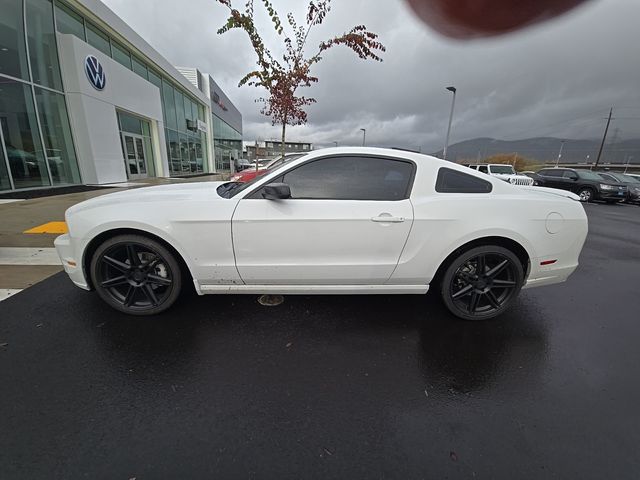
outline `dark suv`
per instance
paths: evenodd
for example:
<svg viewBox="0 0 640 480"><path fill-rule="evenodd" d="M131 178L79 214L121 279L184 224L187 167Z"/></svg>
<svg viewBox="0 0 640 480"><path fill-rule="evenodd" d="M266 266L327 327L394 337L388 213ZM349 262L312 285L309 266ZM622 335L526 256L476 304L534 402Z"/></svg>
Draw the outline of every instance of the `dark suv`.
<svg viewBox="0 0 640 480"><path fill-rule="evenodd" d="M539 186L568 190L577 194L582 202L588 202L594 200L601 200L610 203L614 203L622 201L626 199L628 194L628 187L622 183L607 181L591 170L581 169L557 168L545 168L536 173L535 178Z"/></svg>

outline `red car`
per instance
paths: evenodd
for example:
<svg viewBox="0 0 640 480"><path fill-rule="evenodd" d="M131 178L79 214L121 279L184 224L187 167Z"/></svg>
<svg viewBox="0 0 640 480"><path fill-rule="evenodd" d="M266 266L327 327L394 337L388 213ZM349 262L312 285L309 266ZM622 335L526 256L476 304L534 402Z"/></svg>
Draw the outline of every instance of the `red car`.
<svg viewBox="0 0 640 480"><path fill-rule="evenodd" d="M273 160L266 165L266 167L259 167L256 171L256 167L249 168L233 175L230 180L234 182L239 182L243 183L248 182L258 176L262 176L269 171L282 165L305 155L304 153L292 153L290 154L285 154L284 157L281 156Z"/></svg>

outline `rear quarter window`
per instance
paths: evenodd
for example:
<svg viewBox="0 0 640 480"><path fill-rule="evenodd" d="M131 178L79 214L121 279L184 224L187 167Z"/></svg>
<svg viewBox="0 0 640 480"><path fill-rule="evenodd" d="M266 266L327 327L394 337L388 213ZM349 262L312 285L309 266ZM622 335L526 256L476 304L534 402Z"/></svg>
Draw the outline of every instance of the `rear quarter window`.
<svg viewBox="0 0 640 480"><path fill-rule="evenodd" d="M492 184L489 182L471 175L444 167L438 171L436 182L436 192L443 193L490 193L492 190Z"/></svg>

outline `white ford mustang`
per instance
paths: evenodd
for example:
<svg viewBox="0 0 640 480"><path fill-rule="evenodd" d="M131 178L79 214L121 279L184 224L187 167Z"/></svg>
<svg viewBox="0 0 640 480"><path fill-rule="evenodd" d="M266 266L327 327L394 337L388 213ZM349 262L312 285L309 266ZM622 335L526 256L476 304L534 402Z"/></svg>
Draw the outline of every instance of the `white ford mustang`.
<svg viewBox="0 0 640 480"><path fill-rule="evenodd" d="M128 314L147 315L163 311L173 305L183 285L192 281L198 294L425 294L429 288L436 289L449 311L463 319L488 319L505 311L522 288L563 282L575 270L587 233L587 218L578 197L569 192L533 187L517 187L459 165L420 154L373 148L336 148L314 151L246 184L227 182L177 184L136 189L102 196L73 206L65 212L69 232L54 241L66 271L77 286L94 291L111 306Z"/></svg>

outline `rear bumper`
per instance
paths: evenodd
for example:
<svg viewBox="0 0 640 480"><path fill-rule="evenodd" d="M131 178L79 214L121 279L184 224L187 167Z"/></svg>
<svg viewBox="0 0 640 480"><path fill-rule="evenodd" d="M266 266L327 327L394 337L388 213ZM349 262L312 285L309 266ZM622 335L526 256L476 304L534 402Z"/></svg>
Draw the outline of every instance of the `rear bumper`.
<svg viewBox="0 0 640 480"><path fill-rule="evenodd" d="M577 262L575 265L560 267L562 268L548 269L540 273L534 278L529 278L522 288L524 289L561 283L565 282L578 266Z"/></svg>
<svg viewBox="0 0 640 480"><path fill-rule="evenodd" d="M85 276L81 258L76 258L71 237L67 233L56 238L54 242L55 247L63 265L65 271L76 286L86 290L90 290L87 280Z"/></svg>

